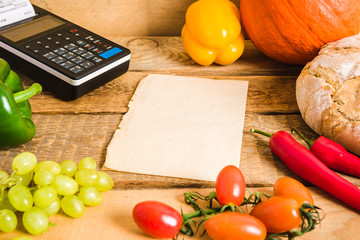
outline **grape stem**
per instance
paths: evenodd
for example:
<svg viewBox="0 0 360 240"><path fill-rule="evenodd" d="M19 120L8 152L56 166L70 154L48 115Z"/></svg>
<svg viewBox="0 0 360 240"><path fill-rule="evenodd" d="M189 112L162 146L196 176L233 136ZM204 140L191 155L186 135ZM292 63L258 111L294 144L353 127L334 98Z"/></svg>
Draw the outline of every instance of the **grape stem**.
<svg viewBox="0 0 360 240"><path fill-rule="evenodd" d="M5 190L7 188L5 186L1 186L0 199L3 199Z"/></svg>

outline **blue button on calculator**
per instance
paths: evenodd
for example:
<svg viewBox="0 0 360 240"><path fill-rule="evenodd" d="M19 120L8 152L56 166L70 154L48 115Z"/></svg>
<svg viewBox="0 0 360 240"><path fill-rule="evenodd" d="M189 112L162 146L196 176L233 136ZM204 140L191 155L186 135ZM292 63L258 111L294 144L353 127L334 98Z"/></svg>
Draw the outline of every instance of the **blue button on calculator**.
<svg viewBox="0 0 360 240"><path fill-rule="evenodd" d="M119 48L115 47L99 55L101 57L105 59L107 59L123 51Z"/></svg>

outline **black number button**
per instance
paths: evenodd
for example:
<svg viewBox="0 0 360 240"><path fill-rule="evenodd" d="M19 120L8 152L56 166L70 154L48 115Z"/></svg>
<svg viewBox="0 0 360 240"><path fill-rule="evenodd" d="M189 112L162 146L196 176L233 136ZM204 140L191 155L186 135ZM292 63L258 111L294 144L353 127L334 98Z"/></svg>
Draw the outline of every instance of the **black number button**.
<svg viewBox="0 0 360 240"><path fill-rule="evenodd" d="M81 62L85 61L85 59L79 56L76 57L70 60L73 62L77 64L81 63Z"/></svg>
<svg viewBox="0 0 360 240"><path fill-rule="evenodd" d="M69 44L64 46L64 48L69 49L67 50L72 50L78 47L74 44L72 43Z"/></svg>
<svg viewBox="0 0 360 240"><path fill-rule="evenodd" d="M46 49L52 50L52 51L60 47L58 46L52 42L51 42L47 40L38 40L37 43L38 44L45 48Z"/></svg>
<svg viewBox="0 0 360 240"><path fill-rule="evenodd" d="M77 55L71 52L68 52L62 55L62 56L67 59L70 59L76 56Z"/></svg>
<svg viewBox="0 0 360 240"><path fill-rule="evenodd" d="M59 64L65 61L66 59L60 56L54 58L50 61L52 61L57 64Z"/></svg>
<svg viewBox="0 0 360 240"><path fill-rule="evenodd" d="M95 39L93 36L89 35L86 37L85 38L85 39L92 42L96 40Z"/></svg>
<svg viewBox="0 0 360 240"><path fill-rule="evenodd" d="M95 65L95 64L89 61L86 61L82 63L81 62L80 66L86 69L94 65Z"/></svg>
<svg viewBox="0 0 360 240"><path fill-rule="evenodd" d="M62 38L57 36L58 35L55 35L47 37L47 41L48 40L58 45L64 46L68 44L69 44L69 42Z"/></svg>
<svg viewBox="0 0 360 240"><path fill-rule="evenodd" d="M37 54L42 55L47 54L49 51L43 48L37 48L39 49L34 49L33 52Z"/></svg>
<svg viewBox="0 0 360 240"><path fill-rule="evenodd" d="M94 46L90 44L88 44L88 43L83 46L83 47L88 50L90 50L94 48Z"/></svg>
<svg viewBox="0 0 360 240"><path fill-rule="evenodd" d="M81 39L72 34L68 32L64 32L61 37L68 41L72 42L76 42L77 41Z"/></svg>
<svg viewBox="0 0 360 240"><path fill-rule="evenodd" d="M49 52L45 54L42 56L48 59L52 59L58 56L58 55L52 52Z"/></svg>
<svg viewBox="0 0 360 240"><path fill-rule="evenodd" d="M86 42L80 39L75 42L79 45L85 45L86 43Z"/></svg>
<svg viewBox="0 0 360 240"><path fill-rule="evenodd" d="M86 50L82 48L77 48L73 50L73 52L79 55L80 55L86 52Z"/></svg>
<svg viewBox="0 0 360 240"><path fill-rule="evenodd" d="M66 68L64 69L68 69L74 66L75 66L75 64L69 61L68 61L61 63L60 66Z"/></svg>
<svg viewBox="0 0 360 240"><path fill-rule="evenodd" d="M87 59L88 59L95 56L94 54L90 52L87 52L81 55L81 56Z"/></svg>
<svg viewBox="0 0 360 240"><path fill-rule="evenodd" d="M60 47L60 48L54 50L54 52L60 55L65 54L63 53L69 52L64 48Z"/></svg>
<svg viewBox="0 0 360 240"><path fill-rule="evenodd" d="M90 59L89 60L96 63L97 63L101 62L103 59L99 57L94 57Z"/></svg>
<svg viewBox="0 0 360 240"><path fill-rule="evenodd" d="M24 46L24 47L29 50L37 54L42 55L43 55L49 52L49 50L45 49L41 46L34 42L31 43Z"/></svg>
<svg viewBox="0 0 360 240"><path fill-rule="evenodd" d="M97 48L92 49L91 51L97 54L101 54L103 51L103 50L96 47Z"/></svg>
<svg viewBox="0 0 360 240"><path fill-rule="evenodd" d="M75 73L75 74L80 72L84 70L85 69L79 66L75 66L69 69L69 70L74 73Z"/></svg>

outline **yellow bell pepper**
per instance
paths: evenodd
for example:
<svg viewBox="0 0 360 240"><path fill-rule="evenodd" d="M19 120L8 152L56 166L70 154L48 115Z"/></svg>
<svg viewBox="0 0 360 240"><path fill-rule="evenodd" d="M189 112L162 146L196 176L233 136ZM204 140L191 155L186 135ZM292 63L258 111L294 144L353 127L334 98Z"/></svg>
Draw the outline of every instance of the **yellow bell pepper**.
<svg viewBox="0 0 360 240"><path fill-rule="evenodd" d="M209 65L214 62L221 65L227 65L233 63L242 55L244 48L244 37L241 30L239 10L235 4L228 0L198 0L189 6L186 13L186 22L182 29L182 39L185 50L194 61L201 65Z"/></svg>

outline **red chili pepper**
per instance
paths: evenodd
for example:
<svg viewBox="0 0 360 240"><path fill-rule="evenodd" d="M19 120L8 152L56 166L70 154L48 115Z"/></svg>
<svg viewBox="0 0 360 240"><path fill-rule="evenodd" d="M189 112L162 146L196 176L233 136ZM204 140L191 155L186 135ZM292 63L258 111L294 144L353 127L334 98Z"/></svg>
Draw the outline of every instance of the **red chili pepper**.
<svg viewBox="0 0 360 240"><path fill-rule="evenodd" d="M292 131L296 132L308 145L312 153L321 161L327 166L332 169L335 170L358 177L360 177L360 158L353 154L347 151L344 147L337 143L325 137L321 136L314 141L311 140L305 137L301 132L296 129L292 129Z"/></svg>
<svg viewBox="0 0 360 240"><path fill-rule="evenodd" d="M320 188L352 207L360 211L360 189L353 184L337 174L330 169L323 163L309 150L296 141L290 134L284 131L279 131L273 134L266 133L262 131L251 129L250 132L258 133L268 137L270 137L270 147L273 153L279 157L292 171L300 177Z"/></svg>

